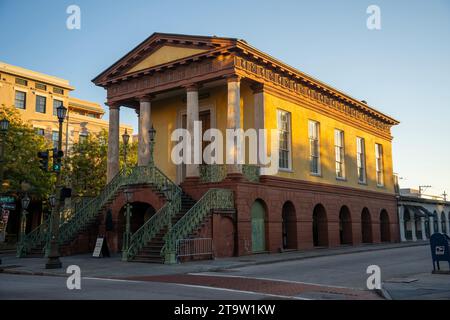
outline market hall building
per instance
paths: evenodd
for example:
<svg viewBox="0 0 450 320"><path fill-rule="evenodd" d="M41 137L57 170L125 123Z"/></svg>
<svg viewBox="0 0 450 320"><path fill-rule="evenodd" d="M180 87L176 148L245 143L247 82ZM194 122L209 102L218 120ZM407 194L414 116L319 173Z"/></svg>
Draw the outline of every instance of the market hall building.
<svg viewBox="0 0 450 320"><path fill-rule="evenodd" d="M92 81L106 90L109 109L108 185L101 194L95 208L86 209L96 222L93 234L106 234L112 252L123 252L124 260L174 262L176 257L211 251L217 257L341 246L400 241L392 162L391 127L399 122L360 101L256 49L243 40L227 38L154 33ZM228 128L279 129L279 150L272 150L268 144L267 153L279 152L279 171L273 175L262 175L258 165L174 164L171 159L171 151L177 142L171 141L171 133L178 128L187 128L191 134L196 120L202 121L202 131L215 127L223 132ZM139 119L139 135L138 168L119 169L119 112L125 108L134 109ZM76 251L92 249L95 238L73 234L75 228L59 242ZM126 237L126 202L131 202L132 212L129 233ZM188 248L186 244L189 240L194 244ZM132 199L125 199L132 192Z"/></svg>

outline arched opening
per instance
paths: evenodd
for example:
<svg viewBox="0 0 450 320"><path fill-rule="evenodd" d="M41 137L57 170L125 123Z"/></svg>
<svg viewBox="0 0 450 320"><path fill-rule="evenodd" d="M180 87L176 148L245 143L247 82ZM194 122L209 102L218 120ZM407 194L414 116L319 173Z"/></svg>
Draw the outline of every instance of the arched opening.
<svg viewBox="0 0 450 320"><path fill-rule="evenodd" d="M372 225L370 213L368 209L364 208L361 214L361 221L362 241L364 243L371 243L373 242L372 233Z"/></svg>
<svg viewBox="0 0 450 320"><path fill-rule="evenodd" d="M425 219L425 223L424 221L425 226L425 230L426 238L429 239L430 237L430 223L428 215Z"/></svg>
<svg viewBox="0 0 450 320"><path fill-rule="evenodd" d="M141 202L131 202L131 207L130 226L130 230L131 234L135 233L138 229L154 215L156 211L153 206L147 203ZM122 248L123 234L126 228L126 204L121 209L119 213L119 224L118 229L121 234L118 240L119 244L119 248Z"/></svg>
<svg viewBox="0 0 450 320"><path fill-rule="evenodd" d="M433 232L435 233L439 232L439 225L438 216L436 211L434 211L433 214L433 229L434 227Z"/></svg>
<svg viewBox="0 0 450 320"><path fill-rule="evenodd" d="M441 227L442 233L446 234L447 233L446 222L446 217L444 212L442 212L441 215Z"/></svg>
<svg viewBox="0 0 450 320"><path fill-rule="evenodd" d="M422 228L421 217L416 215L414 215L414 220L416 232L416 238L418 239L422 239L422 232L423 232Z"/></svg>
<svg viewBox="0 0 450 320"><path fill-rule="evenodd" d="M313 242L314 246L324 247L328 246L328 229L327 216L325 208L320 204L315 206L313 213Z"/></svg>
<svg viewBox="0 0 450 320"><path fill-rule="evenodd" d="M288 201L284 203L282 210L282 241L283 249L297 249L297 222L295 208L292 202Z"/></svg>
<svg viewBox="0 0 450 320"><path fill-rule="evenodd" d="M350 211L347 206L343 206L340 211L339 216L339 226L340 242L342 245L351 244L353 243L352 236L352 227L351 216Z"/></svg>
<svg viewBox="0 0 450 320"><path fill-rule="evenodd" d="M409 210L405 206L404 213L404 221L405 239L408 240L412 240L412 230L411 215Z"/></svg>
<svg viewBox="0 0 450 320"><path fill-rule="evenodd" d="M262 200L257 200L252 204L251 211L252 238L252 252L255 253L262 252L266 250L265 236L265 229L266 207Z"/></svg>
<svg viewBox="0 0 450 320"><path fill-rule="evenodd" d="M391 241L390 232L390 227L389 216L386 210L384 209L383 209L380 214L380 236L381 242L389 242Z"/></svg>

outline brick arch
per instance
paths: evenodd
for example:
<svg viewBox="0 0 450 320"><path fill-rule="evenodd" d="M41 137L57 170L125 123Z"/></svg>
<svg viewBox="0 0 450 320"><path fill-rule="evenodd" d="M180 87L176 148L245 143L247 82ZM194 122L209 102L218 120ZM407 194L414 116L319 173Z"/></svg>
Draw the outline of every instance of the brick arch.
<svg viewBox="0 0 450 320"><path fill-rule="evenodd" d="M327 213L325 207L320 203L315 205L312 213L313 219L313 226L312 224L313 232L313 242L314 246L326 247L329 245L328 232L328 222Z"/></svg>
<svg viewBox="0 0 450 320"><path fill-rule="evenodd" d="M373 243L372 224L372 218L369 209L366 207L364 207L361 213L361 228L362 242L365 243Z"/></svg>
<svg viewBox="0 0 450 320"><path fill-rule="evenodd" d="M350 209L345 205L343 205L340 210L339 213L339 232L340 244L343 245L348 244L352 244L353 242L352 225L352 221Z"/></svg>
<svg viewBox="0 0 450 320"><path fill-rule="evenodd" d="M294 204L289 200L283 203L281 212L282 218L282 241L283 239L282 245L283 249L297 249L297 219L296 210Z"/></svg>
<svg viewBox="0 0 450 320"><path fill-rule="evenodd" d="M391 242L390 225L390 220L389 215L386 209L382 209L380 213L379 219L380 223L380 241L383 242Z"/></svg>

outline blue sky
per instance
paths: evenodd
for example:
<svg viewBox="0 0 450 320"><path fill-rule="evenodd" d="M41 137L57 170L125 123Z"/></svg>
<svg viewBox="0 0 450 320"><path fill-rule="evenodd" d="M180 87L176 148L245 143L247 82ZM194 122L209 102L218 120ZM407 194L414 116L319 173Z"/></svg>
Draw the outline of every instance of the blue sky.
<svg viewBox="0 0 450 320"><path fill-rule="evenodd" d="M450 0L423 1L411 0L383 1L379 0L299 1L228 0L224 1L167 1L57 0L0 0L0 60L12 64L68 79L76 89L72 96L104 103L106 91L91 84L92 79L152 33L159 32L212 35L242 38L254 46L303 71L359 99L367 100L369 104L401 121L400 125L393 129L394 170L402 177L401 186L433 185L430 193L440 194L445 190L450 194ZM81 9L81 30L67 30L66 25L66 7L76 3ZM367 7L373 4L381 8L381 30L366 29ZM122 121L137 126L135 112L125 111L121 113Z"/></svg>

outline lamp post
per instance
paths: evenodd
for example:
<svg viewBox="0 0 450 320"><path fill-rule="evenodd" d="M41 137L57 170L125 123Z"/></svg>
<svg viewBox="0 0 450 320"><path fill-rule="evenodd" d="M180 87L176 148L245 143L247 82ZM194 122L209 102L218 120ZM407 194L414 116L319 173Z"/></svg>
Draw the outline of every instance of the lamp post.
<svg viewBox="0 0 450 320"><path fill-rule="evenodd" d="M26 228L26 222L27 218L26 217L28 212L27 211L30 201L30 199L26 193L23 198L21 200L21 204L22 210L21 215L20 234L20 242L22 246L23 244Z"/></svg>
<svg viewBox="0 0 450 320"><path fill-rule="evenodd" d="M129 248L129 242L131 238L130 225L130 219L132 214L131 211L131 205L133 193L134 192L130 189L125 189L124 192L125 197L126 201L126 209L125 213L126 223L125 231L123 235L122 255L122 259L123 261L127 261L127 252Z"/></svg>
<svg viewBox="0 0 450 320"><path fill-rule="evenodd" d="M150 159L149 163L152 167L154 164L154 147L155 141L156 131L152 125L151 129L149 130L150 148Z"/></svg>
<svg viewBox="0 0 450 320"><path fill-rule="evenodd" d="M0 120L0 130L1 140L0 163L0 178L1 184L0 189L3 185L4 173L4 154L6 135L9 129L10 123L7 119L3 118L5 119Z"/></svg>
<svg viewBox="0 0 450 320"><path fill-rule="evenodd" d="M61 203L61 191L62 187L61 182L61 170L56 170L56 179L55 205L52 211L51 215L50 230L51 234L50 245L50 250L45 268L48 269L57 269L62 267L62 264L59 258L60 257L59 252L58 244L59 232L59 226ZM66 116L67 110L62 104L57 109L57 115L59 124L58 147L58 152L62 150L62 137L63 123Z"/></svg>
<svg viewBox="0 0 450 320"><path fill-rule="evenodd" d="M129 140L130 136L127 132L127 129L125 129L125 131L123 135L122 134L122 138L124 145L124 166L126 169L127 165L127 147Z"/></svg>

